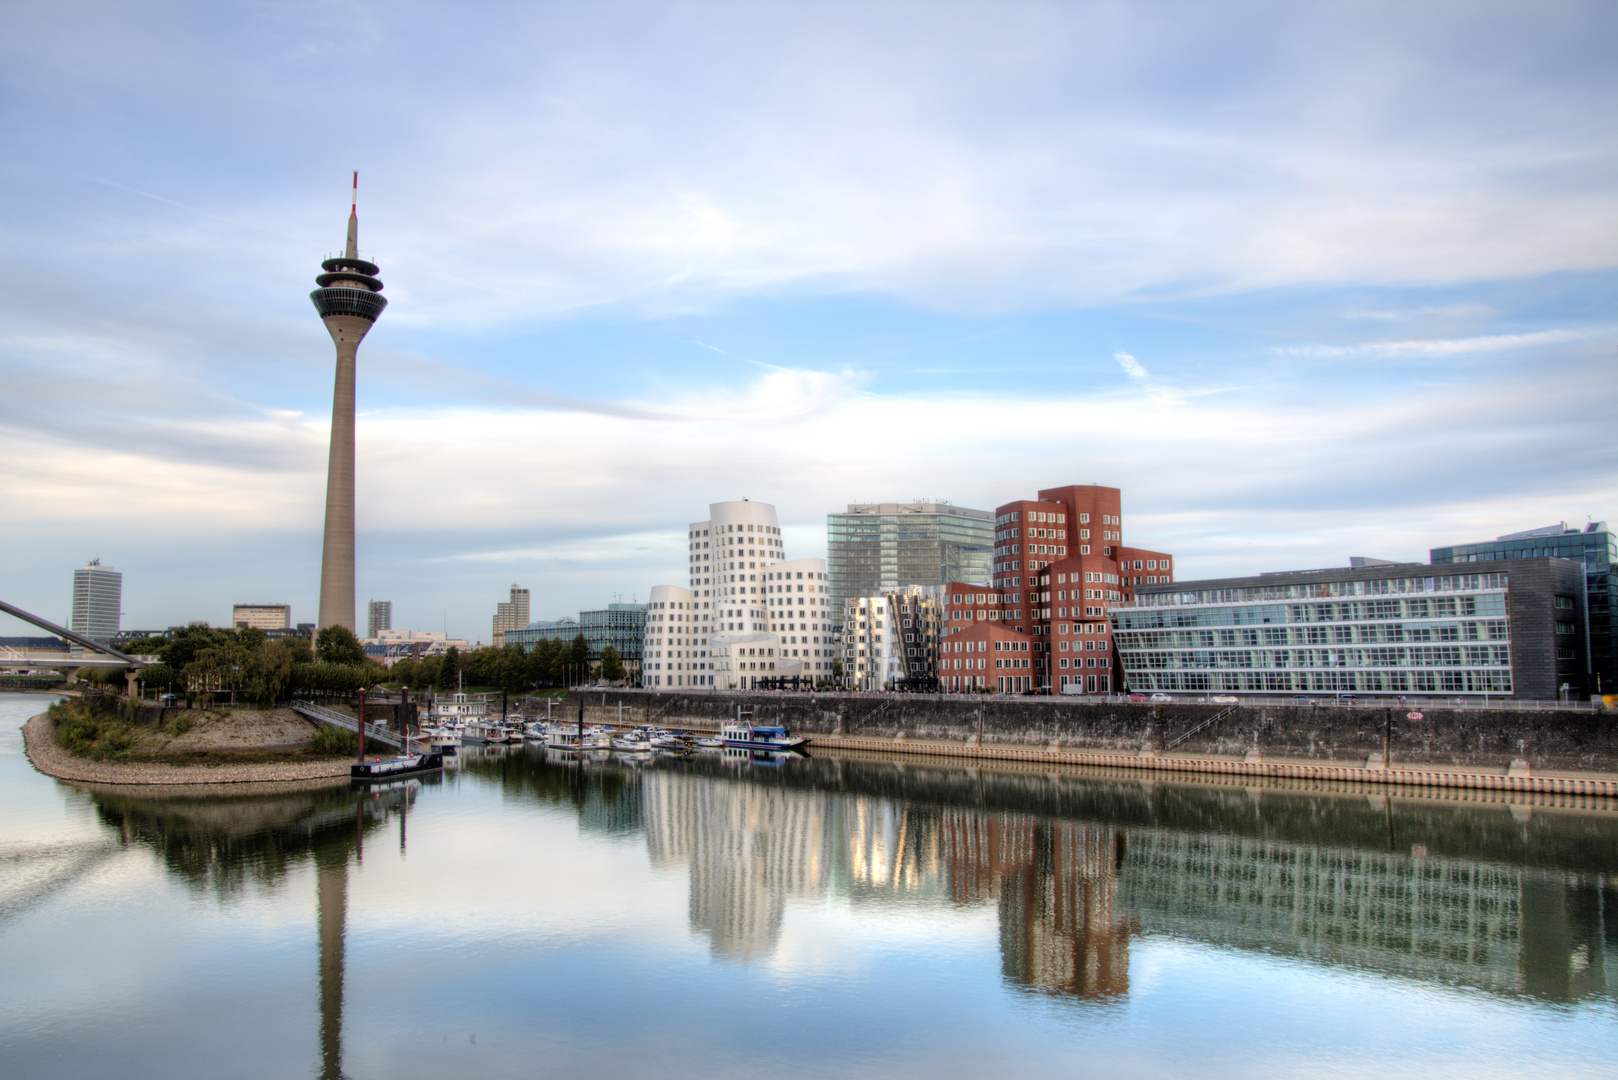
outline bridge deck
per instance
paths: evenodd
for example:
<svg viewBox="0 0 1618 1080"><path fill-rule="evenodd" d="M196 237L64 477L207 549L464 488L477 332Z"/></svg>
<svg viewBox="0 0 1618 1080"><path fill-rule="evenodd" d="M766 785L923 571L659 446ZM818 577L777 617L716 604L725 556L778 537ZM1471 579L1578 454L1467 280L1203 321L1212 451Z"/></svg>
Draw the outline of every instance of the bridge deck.
<svg viewBox="0 0 1618 1080"><path fill-rule="evenodd" d="M358 723L356 719L339 711L316 705L311 702L294 700L291 704L292 709L302 715L317 722L351 731L357 731ZM400 749L404 749L404 743L398 735L373 724L368 726L366 737Z"/></svg>

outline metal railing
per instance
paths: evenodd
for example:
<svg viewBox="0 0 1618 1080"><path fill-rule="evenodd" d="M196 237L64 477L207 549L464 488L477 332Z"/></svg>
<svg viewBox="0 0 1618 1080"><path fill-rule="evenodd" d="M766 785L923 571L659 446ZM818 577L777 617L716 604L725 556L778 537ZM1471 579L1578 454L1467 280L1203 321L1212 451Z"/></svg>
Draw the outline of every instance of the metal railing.
<svg viewBox="0 0 1618 1080"><path fill-rule="evenodd" d="M316 705L312 702L294 700L290 706L292 710L310 719L349 731L358 732L358 723L357 719L335 710ZM400 749L404 749L404 741L397 735L373 724L367 724L366 737Z"/></svg>
<svg viewBox="0 0 1618 1080"><path fill-rule="evenodd" d="M1241 705L1229 705L1175 738L1164 746L1164 752L1171 750L1233 713L1238 709Z"/></svg>

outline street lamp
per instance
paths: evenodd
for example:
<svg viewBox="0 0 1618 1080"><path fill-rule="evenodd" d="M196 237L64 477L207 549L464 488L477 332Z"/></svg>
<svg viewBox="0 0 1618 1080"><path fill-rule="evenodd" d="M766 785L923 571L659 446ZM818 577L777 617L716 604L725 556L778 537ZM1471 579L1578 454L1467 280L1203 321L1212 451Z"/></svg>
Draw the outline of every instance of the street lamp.
<svg viewBox="0 0 1618 1080"><path fill-rule="evenodd" d="M357 763L364 764L365 757L364 750L366 720L365 715L365 689L363 685L358 688L357 731Z"/></svg>

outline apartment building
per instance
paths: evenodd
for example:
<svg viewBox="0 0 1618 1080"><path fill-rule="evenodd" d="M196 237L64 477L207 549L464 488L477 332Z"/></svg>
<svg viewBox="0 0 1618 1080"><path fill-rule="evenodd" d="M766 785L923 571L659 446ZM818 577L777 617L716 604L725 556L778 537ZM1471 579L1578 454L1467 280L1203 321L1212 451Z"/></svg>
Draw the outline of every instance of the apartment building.
<svg viewBox="0 0 1618 1080"><path fill-rule="evenodd" d="M1038 491L1037 499L1012 501L997 508L991 586L959 582L948 585L939 674L943 689L986 689L1001 692L1045 691L1072 694L1112 694L1125 688L1108 618L1110 606L1132 600L1138 587L1173 582L1173 557L1168 553L1124 543L1120 489L1074 485ZM966 659L989 661L997 650L1005 664L965 667ZM966 635L986 624L999 633ZM968 654L968 646L984 655ZM958 636L962 650L952 646Z"/></svg>
<svg viewBox="0 0 1618 1080"><path fill-rule="evenodd" d="M506 633L526 626L530 621L530 590L513 584L507 601L497 603L497 610L492 621L492 643L495 648L503 647Z"/></svg>

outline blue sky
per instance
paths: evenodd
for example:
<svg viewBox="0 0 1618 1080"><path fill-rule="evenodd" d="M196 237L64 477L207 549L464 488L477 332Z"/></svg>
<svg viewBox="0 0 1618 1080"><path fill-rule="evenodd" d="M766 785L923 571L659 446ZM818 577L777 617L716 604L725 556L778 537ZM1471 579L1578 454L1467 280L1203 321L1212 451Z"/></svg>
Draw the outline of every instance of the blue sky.
<svg viewBox="0 0 1618 1080"><path fill-rule="evenodd" d="M350 169L361 170L361 250L380 263L391 305L360 353L359 596L394 599L397 624L486 638L494 604L513 581L533 588L535 615L550 618L681 578L685 525L714 501L746 496L778 505L792 556L824 554L824 515L856 500L935 497L985 509L1054 484L1100 482L1124 489L1127 540L1178 554L1182 578L1345 563L1349 553L1424 559L1427 548L1563 520L1618 517L1618 61L1618 16L1609 4L458 4L9 4L0 12L0 596L65 618L71 568L96 555L125 572L125 626L227 620L232 601L285 601L313 620L333 350L307 299L320 260L341 245Z"/></svg>

